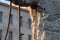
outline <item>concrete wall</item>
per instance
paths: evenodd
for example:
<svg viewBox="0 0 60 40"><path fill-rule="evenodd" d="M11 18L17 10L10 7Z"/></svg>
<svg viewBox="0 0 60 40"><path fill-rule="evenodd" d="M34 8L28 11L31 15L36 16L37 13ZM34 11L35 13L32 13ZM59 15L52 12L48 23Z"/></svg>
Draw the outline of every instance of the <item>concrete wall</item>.
<svg viewBox="0 0 60 40"><path fill-rule="evenodd" d="M45 8L45 11L42 11L42 18L41 18L40 30L41 32L40 32L42 34L41 37L42 39L39 40L60 40L60 36L59 36L60 35L60 0L40 0L41 6ZM43 34L42 33L44 33L44 37L42 37ZM44 38L44 39L43 39Z"/></svg>
<svg viewBox="0 0 60 40"><path fill-rule="evenodd" d="M21 15L23 20L22 21L23 25L22 23L21 29L21 33L23 33L24 34L22 39L24 40L28 40L28 35L31 35L31 29L29 29L29 26L27 22L27 19L29 19L29 12L21 10ZM0 23L0 28L2 31L2 40L4 40L5 35L7 26L8 24L9 11L9 7L1 5L0 6L0 11L3 12L2 23ZM18 17L18 9L12 8L13 21L13 24L10 25L9 31L12 31L13 33L13 40L18 40L18 22L19 24Z"/></svg>

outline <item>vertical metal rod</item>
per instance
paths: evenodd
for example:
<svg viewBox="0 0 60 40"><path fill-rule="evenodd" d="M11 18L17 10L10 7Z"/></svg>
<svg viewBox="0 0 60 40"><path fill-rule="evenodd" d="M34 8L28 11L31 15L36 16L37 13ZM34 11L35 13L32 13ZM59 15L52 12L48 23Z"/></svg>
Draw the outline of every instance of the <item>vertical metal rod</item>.
<svg viewBox="0 0 60 40"><path fill-rule="evenodd" d="M34 23L35 25L34 20L34 12L32 8L30 6L30 15L32 23L31 25L32 33L32 40L34 40L34 26L35 28Z"/></svg>
<svg viewBox="0 0 60 40"><path fill-rule="evenodd" d="M32 40L34 40L34 26L35 28L34 23L34 18L33 16L32 23ZM32 8L31 7L32 16L33 14L34 13Z"/></svg>
<svg viewBox="0 0 60 40"><path fill-rule="evenodd" d="M10 10L9 15L8 24L5 37L4 40L8 39L7 38L8 33L9 29L9 26L11 14L12 2L10 2Z"/></svg>
<svg viewBox="0 0 60 40"><path fill-rule="evenodd" d="M20 10L20 4L19 7L19 40L20 40L21 36L20 38L20 13L21 15Z"/></svg>

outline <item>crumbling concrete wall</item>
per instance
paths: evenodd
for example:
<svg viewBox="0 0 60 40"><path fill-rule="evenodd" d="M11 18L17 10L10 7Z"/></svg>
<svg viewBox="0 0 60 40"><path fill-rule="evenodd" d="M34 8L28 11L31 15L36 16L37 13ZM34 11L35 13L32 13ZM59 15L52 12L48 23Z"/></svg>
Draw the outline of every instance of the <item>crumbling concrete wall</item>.
<svg viewBox="0 0 60 40"><path fill-rule="evenodd" d="M60 0L40 0L41 5L40 3L40 5L43 7L45 7L45 11L42 12L42 14L40 26L40 40L60 40ZM44 36L44 37L41 36L45 35Z"/></svg>

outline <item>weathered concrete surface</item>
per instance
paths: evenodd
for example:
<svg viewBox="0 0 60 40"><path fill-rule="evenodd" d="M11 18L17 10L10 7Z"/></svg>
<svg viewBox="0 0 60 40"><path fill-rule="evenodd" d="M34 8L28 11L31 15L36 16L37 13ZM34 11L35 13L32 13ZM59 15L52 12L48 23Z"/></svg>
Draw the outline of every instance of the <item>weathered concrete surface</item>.
<svg viewBox="0 0 60 40"><path fill-rule="evenodd" d="M44 7L45 7L46 11L45 9L45 12L42 12L42 16L40 26L40 32L41 30L40 35L41 33L40 37L41 37L40 40L56 40L60 40L60 0L40 0L41 5ZM45 36L43 38L42 35L43 35ZM43 34L43 33L44 33L45 34ZM41 38L42 38L43 39L41 39Z"/></svg>

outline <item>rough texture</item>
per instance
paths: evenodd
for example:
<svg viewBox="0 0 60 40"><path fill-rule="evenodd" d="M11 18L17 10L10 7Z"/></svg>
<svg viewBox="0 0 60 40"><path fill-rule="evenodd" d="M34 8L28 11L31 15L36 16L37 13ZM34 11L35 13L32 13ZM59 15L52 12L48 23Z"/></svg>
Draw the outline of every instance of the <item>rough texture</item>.
<svg viewBox="0 0 60 40"><path fill-rule="evenodd" d="M45 38L43 40L60 40L60 36L59 36L60 35L60 0L40 0L40 3L41 3L42 7L45 7L46 10L42 12L42 18L41 18L41 23L40 23L40 31L42 32L40 34L42 34L41 36L42 38ZM42 37L43 34L42 34L43 32L45 33L44 37ZM41 37L40 40L42 40Z"/></svg>

